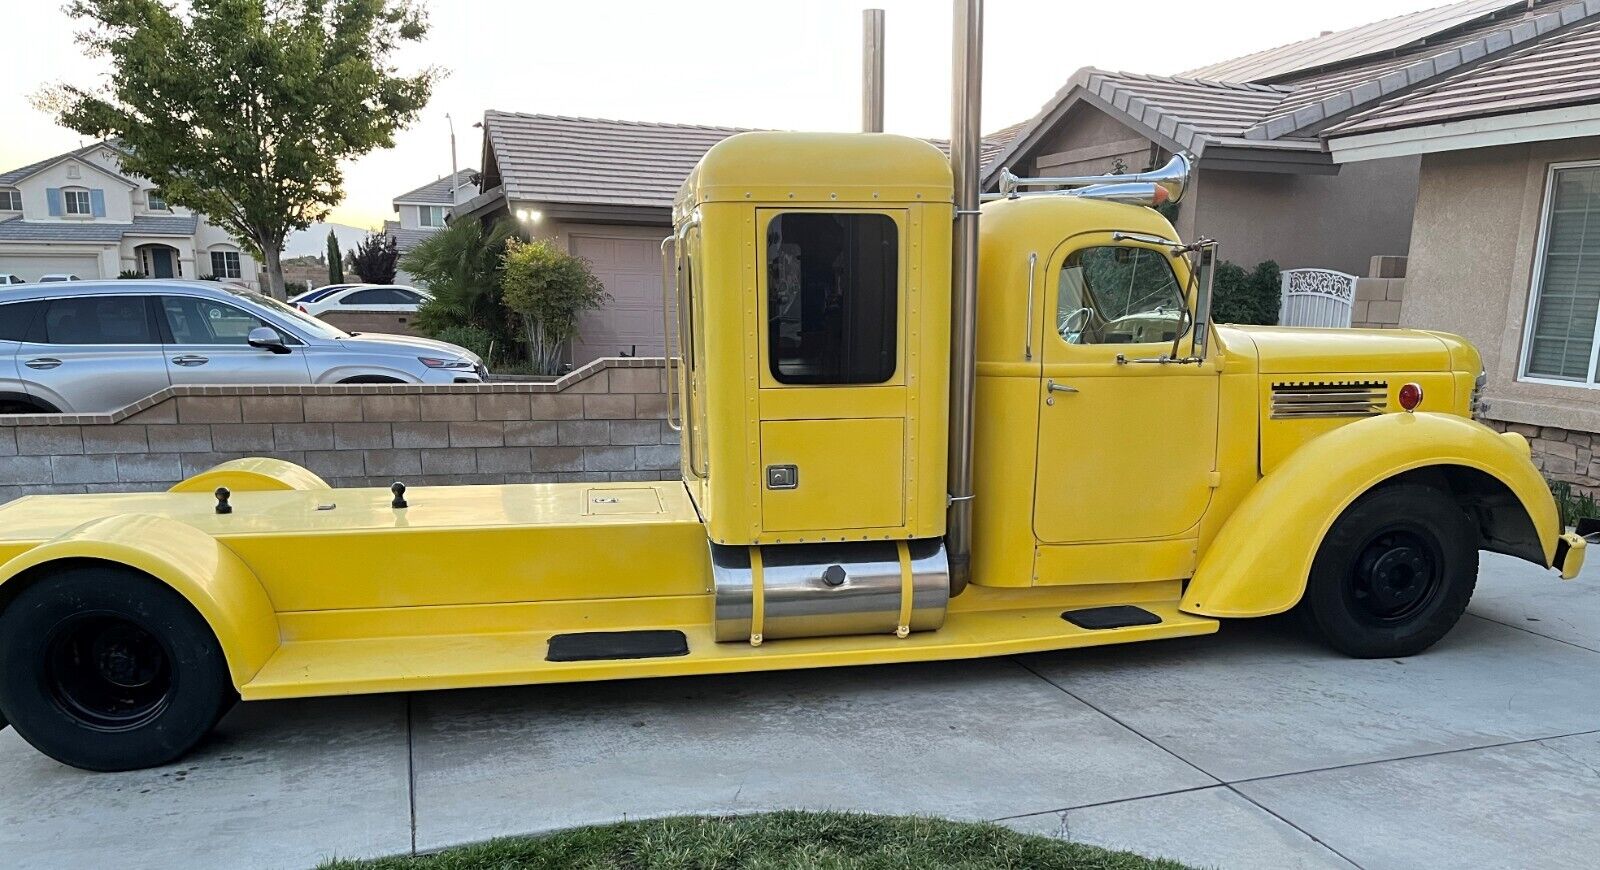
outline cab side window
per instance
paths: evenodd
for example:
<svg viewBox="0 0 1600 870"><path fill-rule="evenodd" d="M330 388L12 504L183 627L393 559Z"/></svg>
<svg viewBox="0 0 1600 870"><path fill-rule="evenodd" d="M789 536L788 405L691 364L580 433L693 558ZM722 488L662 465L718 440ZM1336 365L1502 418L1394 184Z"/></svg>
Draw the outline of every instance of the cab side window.
<svg viewBox="0 0 1600 870"><path fill-rule="evenodd" d="M767 307L769 362L773 378L784 384L868 384L889 381L897 368L898 228L888 215L811 212L793 212L775 216L767 227Z"/></svg>
<svg viewBox="0 0 1600 870"><path fill-rule="evenodd" d="M1167 257L1154 249L1118 246L1085 247L1071 254L1061 269L1058 288L1057 329L1064 341L1073 344L1123 344L1173 341L1185 323L1185 303L1183 292Z"/></svg>

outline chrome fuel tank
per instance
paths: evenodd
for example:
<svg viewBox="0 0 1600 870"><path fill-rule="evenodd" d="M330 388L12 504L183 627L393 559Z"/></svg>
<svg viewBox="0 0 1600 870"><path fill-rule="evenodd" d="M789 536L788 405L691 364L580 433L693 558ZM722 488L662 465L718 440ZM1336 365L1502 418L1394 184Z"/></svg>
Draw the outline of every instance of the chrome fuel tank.
<svg viewBox="0 0 1600 870"><path fill-rule="evenodd" d="M899 632L902 626L909 631L935 630L943 624L949 593L948 565L941 540L779 545L756 547L711 545L715 593L715 631L718 642ZM903 595L910 592L909 614L902 624ZM755 606L758 587L761 591L759 617Z"/></svg>

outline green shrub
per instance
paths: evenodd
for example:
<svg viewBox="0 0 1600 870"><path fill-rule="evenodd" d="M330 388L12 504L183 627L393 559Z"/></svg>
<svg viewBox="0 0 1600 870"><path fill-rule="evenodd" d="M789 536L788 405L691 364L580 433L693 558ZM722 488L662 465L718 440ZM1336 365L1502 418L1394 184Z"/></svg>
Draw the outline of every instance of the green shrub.
<svg viewBox="0 0 1600 870"><path fill-rule="evenodd" d="M501 281L504 305L518 315L523 329L529 357L540 374L556 374L560 372L562 346L577 336L577 320L583 312L597 308L609 298L601 281L592 272L587 261L563 251L546 238L528 242L512 239L506 244Z"/></svg>
<svg viewBox="0 0 1600 870"><path fill-rule="evenodd" d="M1226 260L1218 264L1213 282L1212 318L1214 322L1257 325L1275 325L1278 321L1281 305L1281 269L1275 261L1268 260L1259 264L1248 272L1242 267Z"/></svg>
<svg viewBox="0 0 1600 870"><path fill-rule="evenodd" d="M118 279L140 279L145 277L143 274L135 270L123 270L118 274Z"/></svg>
<svg viewBox="0 0 1600 870"><path fill-rule="evenodd" d="M489 330L469 325L454 325L443 328L432 334L433 338L462 347L476 354L487 362L490 362L491 350L495 337ZM495 352L502 351L501 347L494 347Z"/></svg>
<svg viewBox="0 0 1600 870"><path fill-rule="evenodd" d="M441 337L442 331L454 327L467 326L489 332L498 356L520 355L519 327L501 301L500 275L506 242L517 229L511 221L502 220L486 230L478 220L464 220L450 223L447 228L431 234L403 257L401 267L428 288L432 298L421 306L413 322L419 330L432 337Z"/></svg>
<svg viewBox="0 0 1600 870"><path fill-rule="evenodd" d="M1582 491L1575 491L1570 482L1546 478L1546 482L1550 489L1556 503L1563 528L1575 525L1578 519L1600 517L1600 504L1592 494Z"/></svg>

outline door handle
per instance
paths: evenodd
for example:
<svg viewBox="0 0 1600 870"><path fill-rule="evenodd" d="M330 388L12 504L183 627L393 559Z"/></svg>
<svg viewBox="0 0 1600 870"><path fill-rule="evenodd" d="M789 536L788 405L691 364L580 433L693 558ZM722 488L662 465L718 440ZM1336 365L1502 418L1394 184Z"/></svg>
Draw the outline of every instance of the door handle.
<svg viewBox="0 0 1600 870"><path fill-rule="evenodd" d="M1047 388L1049 392L1078 393L1078 389L1070 385L1058 383L1053 380L1047 380Z"/></svg>
<svg viewBox="0 0 1600 870"><path fill-rule="evenodd" d="M60 366L62 362L59 358L37 358L29 360L24 363L27 367L38 370L49 370Z"/></svg>
<svg viewBox="0 0 1600 870"><path fill-rule="evenodd" d="M203 365L209 362L208 357L196 355L184 355L172 358L174 364L187 367L193 367Z"/></svg>

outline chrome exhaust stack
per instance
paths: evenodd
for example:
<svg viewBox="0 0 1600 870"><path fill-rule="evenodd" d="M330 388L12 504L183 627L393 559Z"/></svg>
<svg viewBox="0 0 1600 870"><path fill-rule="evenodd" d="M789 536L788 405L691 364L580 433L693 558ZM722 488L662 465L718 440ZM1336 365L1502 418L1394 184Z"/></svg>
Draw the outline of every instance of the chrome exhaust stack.
<svg viewBox="0 0 1600 870"><path fill-rule="evenodd" d="M884 132L884 67L885 11L881 9L867 9L863 11L862 131L872 133Z"/></svg>
<svg viewBox="0 0 1600 870"><path fill-rule="evenodd" d="M972 524L975 363L975 324L978 265L978 225L980 198L982 31L982 0L954 0L954 60L950 156L954 178L954 229L952 271L951 347L948 470L949 499L946 539L952 597L964 590L970 578Z"/></svg>

